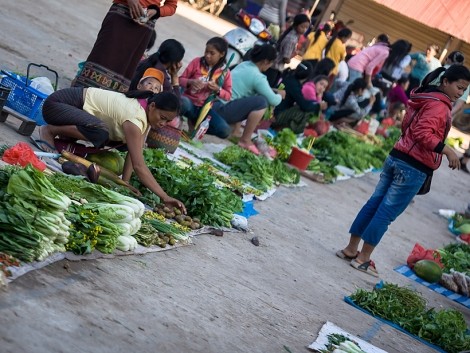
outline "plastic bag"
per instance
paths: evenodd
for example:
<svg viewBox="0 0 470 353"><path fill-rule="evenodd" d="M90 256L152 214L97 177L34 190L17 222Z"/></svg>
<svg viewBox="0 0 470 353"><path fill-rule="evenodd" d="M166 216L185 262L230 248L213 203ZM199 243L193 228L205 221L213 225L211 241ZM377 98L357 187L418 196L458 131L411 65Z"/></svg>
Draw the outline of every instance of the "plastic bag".
<svg viewBox="0 0 470 353"><path fill-rule="evenodd" d="M425 259L433 261L437 263L442 269L444 266L441 261L441 257L438 251L431 249L427 249L418 243L416 243L410 254L407 259L407 264L412 270L417 261Z"/></svg>
<svg viewBox="0 0 470 353"><path fill-rule="evenodd" d="M5 162L14 165L19 165L23 167L31 163L33 167L43 172L46 168L46 164L38 159L33 150L27 143L23 142L18 142L16 145L4 151L2 159Z"/></svg>
<svg viewBox="0 0 470 353"><path fill-rule="evenodd" d="M54 92L54 89L51 82L49 78L45 77L37 77L31 80L30 88L31 87L43 93L49 95Z"/></svg>
<svg viewBox="0 0 470 353"><path fill-rule="evenodd" d="M369 130L369 122L363 119L358 122L358 124L353 128L357 131L363 134L368 134Z"/></svg>

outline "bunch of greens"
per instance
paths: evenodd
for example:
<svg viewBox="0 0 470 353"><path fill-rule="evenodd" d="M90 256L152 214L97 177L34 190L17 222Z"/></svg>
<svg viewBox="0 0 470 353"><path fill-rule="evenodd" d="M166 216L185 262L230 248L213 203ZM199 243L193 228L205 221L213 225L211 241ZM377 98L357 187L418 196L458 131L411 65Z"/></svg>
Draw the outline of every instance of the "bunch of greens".
<svg viewBox="0 0 470 353"><path fill-rule="evenodd" d="M439 249L437 250L441 256L441 261L444 266L444 272L448 272L452 269L458 272L461 272L466 274L470 274L470 248L467 244L459 243L445 245L444 249Z"/></svg>
<svg viewBox="0 0 470 353"><path fill-rule="evenodd" d="M317 174L323 174L323 175L325 182L330 182L335 181L336 177L340 175L340 173L336 167L327 161L321 161L315 158L309 163L308 167L307 165L307 170Z"/></svg>
<svg viewBox="0 0 470 353"><path fill-rule="evenodd" d="M297 184L300 179L299 172L286 166L279 160L272 161L262 156L257 156L250 152L235 145L224 148L220 153L213 154L216 159L230 167L229 173L259 190L266 191L273 187L274 183Z"/></svg>
<svg viewBox="0 0 470 353"><path fill-rule="evenodd" d="M24 261L42 260L54 252L65 250L64 245L68 241L70 223L66 219L64 214L72 201L56 189L49 182L43 173L29 165L23 169L14 167L0 169L0 251L16 257Z"/></svg>
<svg viewBox="0 0 470 353"><path fill-rule="evenodd" d="M68 243L66 245L66 249L76 254L90 254L95 248L98 241L98 237L102 234L103 230L101 226L97 223L96 219L99 218L98 214L90 209L86 210L82 207L76 204L72 204L69 209L66 215L67 219L71 222L70 231L70 235Z"/></svg>
<svg viewBox="0 0 470 353"><path fill-rule="evenodd" d="M119 192L114 191L97 184L93 184L80 177L75 177L59 173L54 173L49 179L52 185L63 193L67 195L72 199L78 201L84 199L88 202L93 203L104 203L127 206L132 208L136 218L140 218L143 214L145 207L142 202L132 197L124 195Z"/></svg>
<svg viewBox="0 0 470 353"><path fill-rule="evenodd" d="M292 130L288 128L284 128L270 141L267 142L276 149L277 153L277 158L283 161L287 161L290 155L293 146L297 146L297 136Z"/></svg>
<svg viewBox="0 0 470 353"><path fill-rule="evenodd" d="M324 135L316 140L313 150L313 152L317 160L326 162L333 167L339 165L345 166L354 170L359 173L365 171L371 167L380 168L388 154L389 151L385 151L382 146L366 143L349 134L339 131L335 131Z"/></svg>
<svg viewBox="0 0 470 353"><path fill-rule="evenodd" d="M199 218L203 224L218 226L225 226L230 227L230 223L234 213L242 211L243 205L242 199L230 190L216 185L216 179L207 169L201 168L182 168L168 159L162 150L152 149L144 149L144 158L152 173L163 189L170 195L184 202L188 212L191 216ZM141 191L143 195L147 195L150 191L142 185L135 176L131 179L131 183ZM154 207L155 203L148 206Z"/></svg>
<svg viewBox="0 0 470 353"><path fill-rule="evenodd" d="M439 346L448 352L455 353L470 349L470 335L466 334L467 327L463 314L454 309L446 309L438 311L433 308L426 308L426 302L420 294L410 289L386 282L382 287L376 288L372 291L367 291L363 289L358 289L351 297L354 303L370 312L372 314L388 320L398 325L409 332L431 343Z"/></svg>

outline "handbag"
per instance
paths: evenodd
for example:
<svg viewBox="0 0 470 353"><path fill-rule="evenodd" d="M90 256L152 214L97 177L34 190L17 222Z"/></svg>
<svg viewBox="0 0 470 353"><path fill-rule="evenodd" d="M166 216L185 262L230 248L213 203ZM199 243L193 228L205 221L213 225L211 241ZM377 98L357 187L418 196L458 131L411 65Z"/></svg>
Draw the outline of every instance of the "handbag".
<svg viewBox="0 0 470 353"><path fill-rule="evenodd" d="M432 175L427 175L421 187L417 193L417 195L422 195L427 194L430 190L431 189Z"/></svg>

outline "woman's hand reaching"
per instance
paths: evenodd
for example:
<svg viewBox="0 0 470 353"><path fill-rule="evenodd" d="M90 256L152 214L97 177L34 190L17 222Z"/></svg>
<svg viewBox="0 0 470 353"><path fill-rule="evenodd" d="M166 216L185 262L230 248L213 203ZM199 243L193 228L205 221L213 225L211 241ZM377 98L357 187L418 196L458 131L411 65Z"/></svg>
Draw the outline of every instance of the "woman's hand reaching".
<svg viewBox="0 0 470 353"><path fill-rule="evenodd" d="M181 210L182 213L185 214L187 213L186 209L183 203L175 198L169 197L165 199L162 199L162 201L166 206L171 207L176 207Z"/></svg>

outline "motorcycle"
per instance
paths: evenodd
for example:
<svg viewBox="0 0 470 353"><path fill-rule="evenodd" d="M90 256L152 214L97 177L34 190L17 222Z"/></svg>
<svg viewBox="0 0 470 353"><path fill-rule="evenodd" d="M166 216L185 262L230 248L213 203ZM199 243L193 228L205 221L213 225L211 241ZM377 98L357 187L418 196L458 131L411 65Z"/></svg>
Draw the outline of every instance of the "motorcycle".
<svg viewBox="0 0 470 353"><path fill-rule="evenodd" d="M247 55L252 48L257 44L272 43L272 34L267 30L265 22L257 16L248 13L241 9L236 15L236 17L241 26L229 31L223 36L228 43L228 50L227 57L234 55L230 68L234 67L243 61L247 59Z"/></svg>

